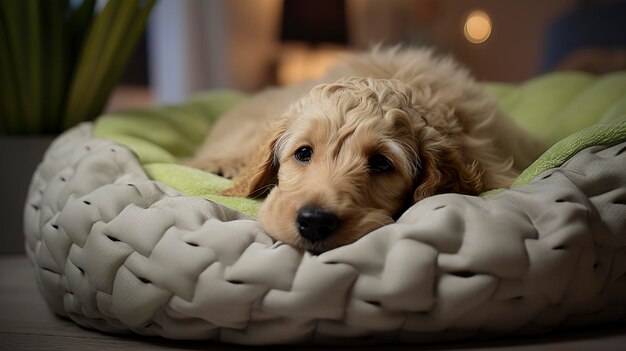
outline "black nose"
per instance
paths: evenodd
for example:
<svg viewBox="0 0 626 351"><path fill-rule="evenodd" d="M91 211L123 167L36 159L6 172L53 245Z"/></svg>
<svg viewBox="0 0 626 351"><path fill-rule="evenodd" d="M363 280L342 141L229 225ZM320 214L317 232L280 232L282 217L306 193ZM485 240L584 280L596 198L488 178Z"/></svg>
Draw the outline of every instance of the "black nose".
<svg viewBox="0 0 626 351"><path fill-rule="evenodd" d="M311 206L304 206L297 212L296 224L301 236L302 236L312 242L323 240L330 236L339 227L340 221L337 215L332 212L319 207Z"/></svg>

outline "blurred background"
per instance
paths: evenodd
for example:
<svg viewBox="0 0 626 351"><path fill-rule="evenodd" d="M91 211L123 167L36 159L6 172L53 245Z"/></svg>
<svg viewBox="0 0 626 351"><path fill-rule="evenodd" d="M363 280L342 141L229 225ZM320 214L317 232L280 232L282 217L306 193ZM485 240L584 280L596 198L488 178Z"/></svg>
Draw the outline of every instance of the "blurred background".
<svg viewBox="0 0 626 351"><path fill-rule="evenodd" d="M179 102L199 90L225 88L254 91L269 85L287 84L317 77L343 54L366 49L376 43L392 45L399 43L411 46L433 46L442 52L451 54L470 68L479 80L506 82L521 82L541 73L557 70L577 70L602 73L626 68L626 0L473 0L469 1L447 0L160 0L154 8L145 34L108 106L109 111L132 106Z"/></svg>

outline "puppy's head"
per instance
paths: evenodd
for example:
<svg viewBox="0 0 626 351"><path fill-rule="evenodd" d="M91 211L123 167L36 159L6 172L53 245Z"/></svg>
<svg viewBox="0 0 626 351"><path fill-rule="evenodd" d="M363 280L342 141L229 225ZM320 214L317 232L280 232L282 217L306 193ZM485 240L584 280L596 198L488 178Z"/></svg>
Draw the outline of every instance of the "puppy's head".
<svg viewBox="0 0 626 351"><path fill-rule="evenodd" d="M429 125L425 116L428 112L415 102L410 87L398 81L367 78L348 78L333 84L319 85L299 101L293 104L273 128L273 133L248 169L226 193L238 196L258 196L269 191L258 218L263 228L276 239L317 253L352 242L375 229L391 222L413 203L427 196L443 192L475 193L481 189L480 170L475 164L465 162L454 139Z"/></svg>

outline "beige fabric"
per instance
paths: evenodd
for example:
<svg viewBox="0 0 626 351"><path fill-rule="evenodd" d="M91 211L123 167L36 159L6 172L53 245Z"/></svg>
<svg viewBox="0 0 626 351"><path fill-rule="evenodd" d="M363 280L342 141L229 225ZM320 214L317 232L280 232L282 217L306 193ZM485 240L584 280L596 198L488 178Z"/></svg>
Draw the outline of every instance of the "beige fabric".
<svg viewBox="0 0 626 351"><path fill-rule="evenodd" d="M543 173L530 184L506 191L487 199L451 194L432 197L415 204L394 224L383 227L355 243L315 256L275 242L252 220L238 212L203 199L184 196L163 185L148 179L131 150L110 141L91 138L91 124L83 124L60 137L51 147L34 175L25 210L26 251L35 268L38 285L51 310L87 327L112 332L133 332L179 339L209 339L242 344L298 343L371 343L387 341L421 342L471 337L476 335L543 332L557 327L626 319L626 144L587 148L561 167Z"/></svg>

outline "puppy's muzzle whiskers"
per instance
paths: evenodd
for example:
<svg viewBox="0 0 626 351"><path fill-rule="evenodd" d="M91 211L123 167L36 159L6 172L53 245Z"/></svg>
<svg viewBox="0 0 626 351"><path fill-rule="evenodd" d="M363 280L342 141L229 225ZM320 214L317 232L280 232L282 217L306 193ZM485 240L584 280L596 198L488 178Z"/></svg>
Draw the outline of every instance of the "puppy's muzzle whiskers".
<svg viewBox="0 0 626 351"><path fill-rule="evenodd" d="M264 197L265 194L269 193L269 192L272 188L276 186L276 184L269 184L258 188L253 191L249 196L250 198L254 199L258 199Z"/></svg>

